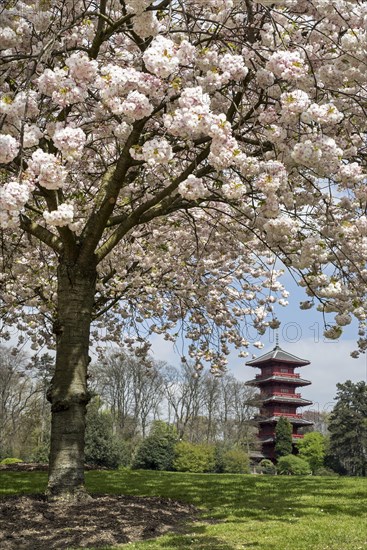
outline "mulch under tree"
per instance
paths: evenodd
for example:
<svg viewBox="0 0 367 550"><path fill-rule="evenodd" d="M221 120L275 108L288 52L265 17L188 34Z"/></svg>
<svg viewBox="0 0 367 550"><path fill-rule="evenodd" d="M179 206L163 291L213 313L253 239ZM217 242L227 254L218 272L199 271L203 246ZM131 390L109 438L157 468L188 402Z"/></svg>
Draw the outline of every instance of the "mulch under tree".
<svg viewBox="0 0 367 550"><path fill-rule="evenodd" d="M70 504L47 501L44 495L12 495L0 499L0 550L41 550L100 547L138 541L156 537L168 532L181 533L185 531L185 525L198 519L198 511L195 507L169 499L154 497L145 497L110 495L93 495L89 501ZM24 466L18 470L31 469Z"/></svg>

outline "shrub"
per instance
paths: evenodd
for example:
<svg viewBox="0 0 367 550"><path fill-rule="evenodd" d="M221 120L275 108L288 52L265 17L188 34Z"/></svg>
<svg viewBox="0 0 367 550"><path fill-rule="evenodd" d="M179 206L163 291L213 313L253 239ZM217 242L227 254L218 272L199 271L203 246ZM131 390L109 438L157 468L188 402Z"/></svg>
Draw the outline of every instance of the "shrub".
<svg viewBox="0 0 367 550"><path fill-rule="evenodd" d="M307 475L311 473L310 465L304 460L294 455L286 455L278 459L277 466L277 470L279 474L284 475Z"/></svg>
<svg viewBox="0 0 367 550"><path fill-rule="evenodd" d="M175 456L173 466L175 470L183 472L201 473L208 472L213 472L215 468L215 447L211 445L201 444L195 444L184 441L178 442L175 447Z"/></svg>
<svg viewBox="0 0 367 550"><path fill-rule="evenodd" d="M319 468L323 467L324 463L325 454L326 440L325 436L318 432L311 432L304 435L303 439L300 439L297 443L297 447L299 452L298 456L308 462L314 475Z"/></svg>
<svg viewBox="0 0 367 550"><path fill-rule="evenodd" d="M259 464L259 469L262 474L275 475L277 471L277 469L275 465L271 460L267 459L263 459Z"/></svg>
<svg viewBox="0 0 367 550"><path fill-rule="evenodd" d="M217 473L223 473L224 471L224 466L223 457L227 449L227 447L221 443L217 443L215 446L215 452L214 450L215 457L215 461L214 472Z"/></svg>
<svg viewBox="0 0 367 550"><path fill-rule="evenodd" d="M173 467L173 463L175 455L174 448L178 438L176 429L172 426L160 421L154 424L150 434L140 445L138 448L132 463L132 469L139 469L162 470L172 471Z"/></svg>
<svg viewBox="0 0 367 550"><path fill-rule="evenodd" d="M49 462L49 457L50 447L49 442L37 446L30 455L29 458L31 462L46 464Z"/></svg>
<svg viewBox="0 0 367 550"><path fill-rule="evenodd" d="M126 466L130 461L130 454L127 444L114 435L112 429L112 418L110 413L99 410L100 405L98 399L94 399L88 407L85 443L85 462L88 464L114 469L121 465Z"/></svg>
<svg viewBox="0 0 367 550"><path fill-rule="evenodd" d="M250 473L250 466L248 454L244 450L240 449L231 449L224 453L222 458L223 468L224 473L230 473L245 474Z"/></svg>
<svg viewBox="0 0 367 550"><path fill-rule="evenodd" d="M8 458L4 458L0 463L2 465L9 465L13 464L22 463L23 461L22 459L14 458L10 457Z"/></svg>

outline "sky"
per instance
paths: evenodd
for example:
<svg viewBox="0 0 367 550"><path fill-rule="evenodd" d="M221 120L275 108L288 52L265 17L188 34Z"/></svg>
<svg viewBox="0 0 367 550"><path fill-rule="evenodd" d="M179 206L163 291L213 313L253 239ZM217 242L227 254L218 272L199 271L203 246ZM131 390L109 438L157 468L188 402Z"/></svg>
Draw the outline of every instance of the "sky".
<svg viewBox="0 0 367 550"><path fill-rule="evenodd" d="M303 410L330 411L334 406L337 389L336 384L350 380L354 382L363 381L367 382L367 356L362 354L358 359L353 359L349 354L357 348L356 344L358 328L356 322L346 328L339 340L328 340L323 337L324 324L322 314L315 309L305 310L299 310L299 302L307 299L303 289L299 288L290 276L285 276L283 281L286 287L290 292L289 305L285 307L278 306L276 314L282 323L278 331L279 344L281 348L303 359L309 360L310 364L297 370L302 377L310 381L311 385L298 389L304 398L313 401L313 405L301 409ZM276 346L275 331L270 330L261 338L265 348L259 350L253 347L249 347L250 356L246 359L238 357L236 352L231 353L229 359L228 370L234 374L237 378L244 381L252 379L260 370L245 365L246 361L250 360L253 354L258 357L266 353ZM180 365L180 354L174 350L172 343L165 341L162 337L155 335L152 341L152 349L155 359L162 360L174 365ZM334 319L331 315L330 322ZM256 340L261 339L256 336Z"/></svg>

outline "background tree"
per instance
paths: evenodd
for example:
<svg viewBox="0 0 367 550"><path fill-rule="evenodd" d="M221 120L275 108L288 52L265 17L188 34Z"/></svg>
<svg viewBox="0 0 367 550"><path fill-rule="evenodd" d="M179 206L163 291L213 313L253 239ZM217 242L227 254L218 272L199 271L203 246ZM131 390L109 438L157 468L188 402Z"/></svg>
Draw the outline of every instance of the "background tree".
<svg viewBox="0 0 367 550"><path fill-rule="evenodd" d="M101 410L101 404L98 397L91 400L88 406L85 448L85 459L87 464L109 468L116 468L121 465L126 466L130 464L131 456L130 450L127 444L117 437L113 432L112 417L110 412Z"/></svg>
<svg viewBox="0 0 367 550"><path fill-rule="evenodd" d="M169 471L173 469L173 464L175 456L175 446L179 439L175 426L173 426L161 421L155 421L152 426L149 436L141 443L136 452L132 465L134 469L166 470Z"/></svg>
<svg viewBox="0 0 367 550"><path fill-rule="evenodd" d="M35 443L30 458L36 462L48 462L50 446L50 437L51 415L50 405L47 399L47 394L54 371L55 365L55 358L48 353L40 355L36 354L31 357L31 361L27 366L27 371L30 375L32 380L35 385L35 396L36 403L32 412L32 420L35 425L33 429Z"/></svg>
<svg viewBox="0 0 367 550"><path fill-rule="evenodd" d="M32 419L31 411L32 409L32 401L36 390L32 381L26 374L27 356L21 352L15 353L10 349L0 345L0 458L15 456L21 455L25 445L28 444L31 433L30 426L26 426L28 418Z"/></svg>
<svg viewBox="0 0 367 550"><path fill-rule="evenodd" d="M195 432L195 424L196 420L200 415L203 397L203 386L201 378L196 371L193 365L185 362L179 370L170 366L165 369L163 376L163 391L167 402L168 410L168 420L175 424L180 440L187 434L190 423Z"/></svg>
<svg viewBox="0 0 367 550"><path fill-rule="evenodd" d="M145 437L148 423L159 416L159 406L162 400L162 376L159 371L163 366L156 362L152 361L148 369L142 361L122 349L108 354L97 364L92 369L92 382L94 390L100 395L104 403L110 408L113 418L114 431L121 437L125 439L134 439L137 435Z"/></svg>
<svg viewBox="0 0 367 550"><path fill-rule="evenodd" d="M324 334L335 339L354 315L361 323L360 349L365 349L366 275L361 256L366 247L365 144L366 57L364 3L287 2L285 6L268 8L259 2L143 1L19 0L2 3L0 43L2 62L0 75L1 251L2 321L29 336L35 348L47 342L56 347L56 366L49 394L52 412L49 494L73 498L83 492L85 413L90 394L87 384L90 339L119 340L121 333L140 357L147 357L149 334L158 333L170 341L182 336L189 339L188 352L199 372L206 362L215 374L225 370L230 347L248 347L243 318L262 334L268 324L279 325L272 317L273 303L286 304L275 262L276 255L297 272L310 297L301 306L308 309L316 300L322 312L335 314Z"/></svg>
<svg viewBox="0 0 367 550"><path fill-rule="evenodd" d="M276 425L275 432L275 454L277 458L288 455L292 454L292 426L288 418L280 416L278 421Z"/></svg>
<svg viewBox="0 0 367 550"><path fill-rule="evenodd" d="M336 459L348 475L353 475L366 476L367 468L367 386L365 382L353 383L349 380L342 384L337 384L336 404L330 416L329 430L331 434L329 452L334 458L334 468Z"/></svg>
<svg viewBox="0 0 367 550"><path fill-rule="evenodd" d="M303 438L298 441L296 445L298 449L299 457L307 461L310 466L311 470L313 474L317 473L317 470L323 466L326 452L326 437L320 433L315 431L305 434Z"/></svg>

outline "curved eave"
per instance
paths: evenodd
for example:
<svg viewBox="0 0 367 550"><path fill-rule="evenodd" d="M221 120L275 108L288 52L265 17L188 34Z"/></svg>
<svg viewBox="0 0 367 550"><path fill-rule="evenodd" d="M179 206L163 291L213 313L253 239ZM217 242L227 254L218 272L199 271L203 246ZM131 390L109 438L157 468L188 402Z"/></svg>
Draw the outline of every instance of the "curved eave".
<svg viewBox="0 0 367 550"><path fill-rule="evenodd" d="M276 439L275 436L266 436L263 438L259 438L260 442L263 444L267 444L274 443ZM292 433L292 435L292 442L296 442L302 439L303 438L295 437L293 435Z"/></svg>
<svg viewBox="0 0 367 550"><path fill-rule="evenodd" d="M313 402L305 399L296 397L294 398L287 396L284 397L280 396L272 396L262 400L262 403L265 404L276 402L278 402L284 404L284 403L292 405L301 406L311 405L314 403ZM261 400L261 395L260 398Z"/></svg>
<svg viewBox="0 0 367 550"><path fill-rule="evenodd" d="M305 420L306 419L301 418L297 418L289 417L287 415L283 415L290 421L291 424L301 426L310 426L314 424L313 422ZM274 417L271 417L259 420L259 424L262 425L262 424L277 423L280 417L276 416L272 416Z"/></svg>
<svg viewBox="0 0 367 550"><path fill-rule="evenodd" d="M259 386L270 382L282 382L293 385L298 386L303 386L310 385L311 381L305 379L282 376L270 376L266 378L256 379L252 379L244 383L247 385Z"/></svg>
<svg viewBox="0 0 367 550"><path fill-rule="evenodd" d="M300 358L296 356L285 351L278 346L277 345L274 349L264 355L246 362L246 365L256 367L258 367L270 362L277 362L290 365L297 367L305 366L310 364L310 361Z"/></svg>

